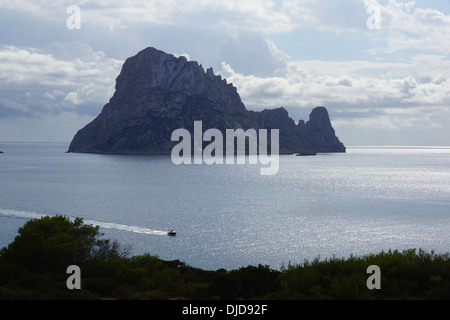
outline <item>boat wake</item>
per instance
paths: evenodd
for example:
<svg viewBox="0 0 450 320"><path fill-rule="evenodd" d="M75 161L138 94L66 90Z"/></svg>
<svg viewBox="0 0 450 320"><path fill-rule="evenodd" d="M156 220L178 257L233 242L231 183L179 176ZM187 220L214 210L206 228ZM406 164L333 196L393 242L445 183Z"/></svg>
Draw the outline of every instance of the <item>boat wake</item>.
<svg viewBox="0 0 450 320"><path fill-rule="evenodd" d="M84 224L88 225L92 225L99 226L100 228L117 230L136 233L142 234L155 235L162 235L167 236L168 232L164 231L157 230L136 226L125 225L121 224L91 220L84 220ZM38 219L47 216L55 216L50 214L42 214L23 211L8 210L4 209L0 209L0 216L4 216L14 218L29 220L34 219ZM68 217L72 220L74 218Z"/></svg>

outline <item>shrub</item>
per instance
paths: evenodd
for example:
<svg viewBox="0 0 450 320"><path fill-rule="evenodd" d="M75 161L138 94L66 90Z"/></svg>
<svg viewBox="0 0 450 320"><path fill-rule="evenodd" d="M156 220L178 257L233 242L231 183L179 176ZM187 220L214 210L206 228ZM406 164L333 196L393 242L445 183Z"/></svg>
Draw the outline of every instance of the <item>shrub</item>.
<svg viewBox="0 0 450 320"><path fill-rule="evenodd" d="M450 294L450 260L448 254L437 255L433 252L427 253L422 250L413 250L381 252L375 255L369 255L357 258L352 256L346 260L333 258L321 261L317 259L312 262L307 261L302 265L291 265L282 269L281 280L281 285L285 293L293 294L295 298L306 299L407 299L449 298ZM369 290L366 285L367 276L366 271L369 265L378 265L381 270L381 290Z"/></svg>
<svg viewBox="0 0 450 320"><path fill-rule="evenodd" d="M84 265L91 261L96 257L105 258L112 255L121 255L118 244L111 244L109 240L102 240L97 238L101 235L98 226L85 225L80 217L72 221L68 217L58 216L54 217L45 217L28 221L25 225L18 230L19 234L11 244L0 252L1 259L5 263L10 263L18 265L23 268L39 272L57 271L64 270L70 265Z"/></svg>

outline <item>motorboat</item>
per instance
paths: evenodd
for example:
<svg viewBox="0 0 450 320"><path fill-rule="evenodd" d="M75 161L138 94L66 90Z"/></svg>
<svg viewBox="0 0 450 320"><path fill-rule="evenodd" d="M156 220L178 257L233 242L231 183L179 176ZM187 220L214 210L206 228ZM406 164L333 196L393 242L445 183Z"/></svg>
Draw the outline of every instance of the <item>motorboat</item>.
<svg viewBox="0 0 450 320"><path fill-rule="evenodd" d="M177 232L174 230L172 230L168 232L167 235L170 236L176 236Z"/></svg>

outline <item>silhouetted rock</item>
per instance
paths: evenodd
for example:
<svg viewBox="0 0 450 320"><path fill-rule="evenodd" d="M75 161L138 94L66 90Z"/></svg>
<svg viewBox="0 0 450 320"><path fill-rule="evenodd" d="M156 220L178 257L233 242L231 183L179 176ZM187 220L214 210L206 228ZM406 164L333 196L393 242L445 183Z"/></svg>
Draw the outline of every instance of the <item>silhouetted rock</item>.
<svg viewBox="0 0 450 320"><path fill-rule="evenodd" d="M326 108L315 108L308 122L300 121L297 125L284 108L254 112L246 109L235 87L220 76L216 76L211 68L205 71L196 61L188 61L183 57L176 57L153 48L147 48L125 62L121 72L116 81L115 93L97 118L77 133L71 143L68 152L115 154L141 154L158 155L169 154L176 143L171 141L172 132L177 129L184 128L193 133L194 121L203 121L203 130L213 128L218 129L224 133L226 129L280 129L280 154L323 152L345 152L345 148L335 135Z"/></svg>
<svg viewBox="0 0 450 320"><path fill-rule="evenodd" d="M314 147L313 149L317 152L345 152L346 150L345 146L338 140L335 134L335 131L332 126L327 109L323 107L318 107L312 110L309 121L304 125L304 132L307 137Z"/></svg>

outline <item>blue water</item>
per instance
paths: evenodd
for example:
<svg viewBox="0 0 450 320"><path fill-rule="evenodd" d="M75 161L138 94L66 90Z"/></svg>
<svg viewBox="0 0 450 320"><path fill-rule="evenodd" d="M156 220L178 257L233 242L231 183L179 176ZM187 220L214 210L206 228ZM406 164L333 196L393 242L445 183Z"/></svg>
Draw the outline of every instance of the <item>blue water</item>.
<svg viewBox="0 0 450 320"><path fill-rule="evenodd" d="M17 236L17 231L27 220L45 215L61 215L84 218L86 223L100 225L105 238L117 240L122 244L131 246L133 255L149 253L167 260L178 259L192 266L214 270L219 268L232 269L250 265L264 264L276 269L289 263L301 263L306 259L347 256L381 252L381 250L419 248L445 253L450 251L450 148L349 148L348 154L331 154L312 157L280 156L280 172L274 176L261 176L259 165L189 165L175 166L169 157L142 157L81 154L66 154L68 144L52 144L0 143L0 177L0 248L7 245ZM178 231L177 237L167 237L166 232L172 228Z"/></svg>

